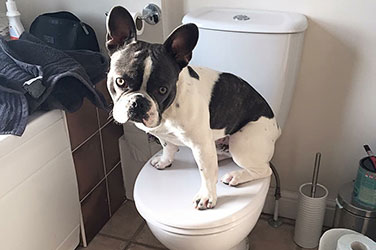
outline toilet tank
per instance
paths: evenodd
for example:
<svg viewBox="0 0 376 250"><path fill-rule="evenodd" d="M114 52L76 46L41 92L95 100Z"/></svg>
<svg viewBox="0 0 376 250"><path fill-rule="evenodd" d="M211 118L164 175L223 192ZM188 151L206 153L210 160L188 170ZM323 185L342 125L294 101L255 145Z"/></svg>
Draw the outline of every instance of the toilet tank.
<svg viewBox="0 0 376 250"><path fill-rule="evenodd" d="M208 67L223 72L229 72L240 76L256 89L268 102L275 114L280 126L284 125L288 115L300 62L304 33L307 27L307 19L303 14L271 11L218 8L203 8L187 14L183 19L183 23L195 23L199 28L199 40L193 52L192 65Z"/></svg>

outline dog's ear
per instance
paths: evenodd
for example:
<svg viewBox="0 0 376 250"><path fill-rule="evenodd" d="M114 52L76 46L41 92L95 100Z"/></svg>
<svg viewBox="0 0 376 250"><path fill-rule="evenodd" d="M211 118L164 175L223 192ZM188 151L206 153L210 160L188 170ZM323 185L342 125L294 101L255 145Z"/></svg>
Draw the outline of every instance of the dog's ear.
<svg viewBox="0 0 376 250"><path fill-rule="evenodd" d="M106 25L107 30L106 41L106 47L110 55L112 54L122 46L127 43L131 42L137 39L136 28L132 17L128 11L124 8L120 6L114 6L110 11L107 18Z"/></svg>
<svg viewBox="0 0 376 250"><path fill-rule="evenodd" d="M197 26L194 24L190 23L188 24L182 25L177 28L172 32L164 43L164 45L168 53L172 55L181 68L187 66L192 57L192 52L198 41L199 33Z"/></svg>

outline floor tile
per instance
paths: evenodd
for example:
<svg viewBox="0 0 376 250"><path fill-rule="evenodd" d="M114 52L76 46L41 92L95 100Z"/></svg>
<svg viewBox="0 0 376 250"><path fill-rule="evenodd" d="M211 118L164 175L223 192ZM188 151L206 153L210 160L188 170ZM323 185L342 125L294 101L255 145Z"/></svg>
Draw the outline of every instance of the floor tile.
<svg viewBox="0 0 376 250"><path fill-rule="evenodd" d="M143 222L142 217L138 213L135 207L134 202L126 201L119 209L111 218L103 228L100 233L103 234L118 237L122 239L129 240L133 237L137 230L139 229Z"/></svg>
<svg viewBox="0 0 376 250"><path fill-rule="evenodd" d="M123 250L126 246L128 243L128 242L103 236L101 235L97 235L90 243L87 248L80 247L75 250Z"/></svg>
<svg viewBox="0 0 376 250"><path fill-rule="evenodd" d="M145 222L145 224L139 234L135 237L134 241L140 243L146 244L154 247L165 248L153 234L149 228Z"/></svg>
<svg viewBox="0 0 376 250"><path fill-rule="evenodd" d="M133 243L126 249L129 250L153 250L151 249L155 250L156 248L149 247Z"/></svg>
<svg viewBox="0 0 376 250"><path fill-rule="evenodd" d="M252 231L249 236L251 250L263 250L267 249L290 250L302 250L302 248L295 244L293 240L294 230L294 225L286 223L282 224L280 227L276 228L271 227L266 219L260 219L257 223L255 227Z"/></svg>
<svg viewBox="0 0 376 250"><path fill-rule="evenodd" d="M107 195L106 183L107 182L103 181L98 187L97 186L91 194L82 201L81 205L83 220L85 228L86 239L88 243L93 239L106 223L110 217Z"/></svg>

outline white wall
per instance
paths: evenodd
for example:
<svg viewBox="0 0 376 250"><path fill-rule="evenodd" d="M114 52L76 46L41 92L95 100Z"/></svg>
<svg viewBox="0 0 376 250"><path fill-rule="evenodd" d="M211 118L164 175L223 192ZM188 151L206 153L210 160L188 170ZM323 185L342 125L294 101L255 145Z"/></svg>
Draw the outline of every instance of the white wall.
<svg viewBox="0 0 376 250"><path fill-rule="evenodd" d="M5 0L0 0L0 27L2 23L3 25L6 19L4 18L6 18L5 15L6 9Z"/></svg>
<svg viewBox="0 0 376 250"><path fill-rule="evenodd" d="M284 190L297 191L300 184L311 181L314 157L317 151L322 152L322 162L320 171L319 182L328 187L331 199L335 198L341 185L355 178L359 159L365 155L361 145L368 143L376 152L376 118L375 114L376 98L376 33L374 29L376 25L376 19L374 15L376 8L376 2L372 0L366 0L361 2L354 0L343 1L339 0L327 1L307 0L309 1L294 0L278 1L280 0L256 1L240 0L236 1L216 0L189 0L181 1L177 4L175 0L163 0L165 12L171 12L170 19L165 22L165 33L167 33L180 23L183 14L200 7L209 6L217 6L277 10L303 13L309 18L309 26L306 33L300 72L298 78L290 114L282 136L279 140L273 161L279 170Z"/></svg>
<svg viewBox="0 0 376 250"><path fill-rule="evenodd" d="M5 7L6 9L5 2L7 0L0 0L0 13L2 13L6 12Z"/></svg>
<svg viewBox="0 0 376 250"><path fill-rule="evenodd" d="M154 3L161 6L161 0L143 0L139 1L125 0L121 1L115 0L103 0L99 1L83 0L78 1L76 0L66 0L62 1L58 0L51 0L47 1L43 0L16 0L17 6L21 14L21 19L26 29L28 30L32 22L38 15L49 12L53 12L65 10L70 11L79 17L84 22L94 28L100 45L103 47L106 32L105 29L105 12L109 11L112 6L119 5L126 7L129 11L136 12L142 12L143 7L148 3ZM146 24L144 34L138 38L155 42L161 42L163 37L162 23L152 26Z"/></svg>

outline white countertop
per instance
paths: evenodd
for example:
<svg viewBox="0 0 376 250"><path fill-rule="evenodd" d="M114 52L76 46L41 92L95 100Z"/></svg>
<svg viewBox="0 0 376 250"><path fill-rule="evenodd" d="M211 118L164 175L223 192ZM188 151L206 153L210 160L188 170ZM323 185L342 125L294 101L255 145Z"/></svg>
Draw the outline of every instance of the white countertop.
<svg viewBox="0 0 376 250"><path fill-rule="evenodd" d="M45 129L56 122L57 120L61 119L63 115L63 111L59 110L53 110L46 112L37 112L33 114L29 118L29 120L25 130L22 136L8 135L0 135L0 158L5 155L24 142L40 132L41 130Z"/></svg>

